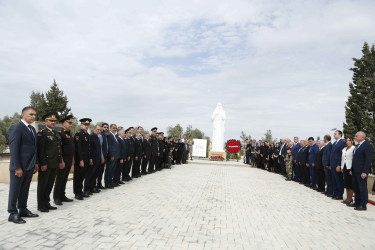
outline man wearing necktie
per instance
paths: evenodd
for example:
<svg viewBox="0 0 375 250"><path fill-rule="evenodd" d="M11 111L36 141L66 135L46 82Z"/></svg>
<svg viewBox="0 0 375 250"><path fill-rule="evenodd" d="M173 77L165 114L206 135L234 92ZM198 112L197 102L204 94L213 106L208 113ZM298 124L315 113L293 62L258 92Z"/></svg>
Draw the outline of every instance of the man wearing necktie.
<svg viewBox="0 0 375 250"><path fill-rule="evenodd" d="M344 191L343 174L341 171L341 169L342 149L346 147L346 143L342 139L342 133L340 130L336 130L334 134L334 139L335 137L336 142L333 143L330 158L330 164L332 176L333 199L338 200L342 200Z"/></svg>
<svg viewBox="0 0 375 250"><path fill-rule="evenodd" d="M19 224L27 222L20 217L38 217L38 215L33 213L27 209L27 203L30 185L32 177L38 170L37 144L36 137L36 131L30 124L35 121L36 112L34 108L30 107L25 107L22 111L22 120L18 123L11 126L8 132L10 155L11 153L10 165L9 169L10 173L9 195L8 204L8 212L10 213L8 221Z"/></svg>
<svg viewBox="0 0 375 250"><path fill-rule="evenodd" d="M349 206L356 207L353 209L360 211L367 210L368 197L367 182L368 175L370 171L370 167L372 160L374 150L372 145L365 141L366 135L364 132L360 131L355 134L355 140L359 143L354 150L352 165L352 172L351 170L354 191L355 195L355 204L349 204Z"/></svg>

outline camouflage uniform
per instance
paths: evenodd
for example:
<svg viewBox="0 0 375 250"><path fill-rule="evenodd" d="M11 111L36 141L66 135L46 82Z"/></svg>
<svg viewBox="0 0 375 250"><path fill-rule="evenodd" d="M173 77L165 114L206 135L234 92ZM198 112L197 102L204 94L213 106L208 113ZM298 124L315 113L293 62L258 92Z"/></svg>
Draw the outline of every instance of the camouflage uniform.
<svg viewBox="0 0 375 250"><path fill-rule="evenodd" d="M189 156L188 156L191 160L192 158L192 153L193 149L194 141L193 139L188 139L188 143L189 149L188 148L189 151L188 152Z"/></svg>
<svg viewBox="0 0 375 250"><path fill-rule="evenodd" d="M292 154L288 155L287 153L285 160L285 163L287 175L287 176L290 180L292 177L292 172L293 162L293 158Z"/></svg>

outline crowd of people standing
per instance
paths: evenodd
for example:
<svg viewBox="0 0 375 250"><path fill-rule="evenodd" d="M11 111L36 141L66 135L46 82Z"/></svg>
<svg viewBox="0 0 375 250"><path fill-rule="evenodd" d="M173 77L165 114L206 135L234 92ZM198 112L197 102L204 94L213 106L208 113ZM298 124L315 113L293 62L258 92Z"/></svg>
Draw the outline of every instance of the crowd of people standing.
<svg viewBox="0 0 375 250"><path fill-rule="evenodd" d="M245 156L245 163L258 168L281 174L288 181L294 181L306 186L336 200L342 200L343 203L359 211L367 209L368 197L367 182L373 155L373 146L365 140L367 135L364 132L360 131L355 134L355 138L349 137L343 139L343 134L340 130L336 130L333 135L335 141L332 144L330 135L325 135L323 140L315 141L313 137L304 140L294 137L294 143L288 138L282 139L277 143L270 143L266 142L246 139ZM346 199L343 201L344 189L346 189Z"/></svg>
<svg viewBox="0 0 375 250"><path fill-rule="evenodd" d="M143 175L152 174L163 169L171 169L172 165L186 164L188 159L192 160L192 147L194 143L191 135L188 140L185 134L183 138L171 137L165 137L163 132L158 133L156 127L151 129L151 134L143 132L143 128L138 125L136 132L134 127L124 128L115 124L104 123L96 125L89 135L90 118L80 118L80 129L74 136L71 132L74 117L70 115L61 119L62 128L59 132L54 129L59 118L54 111L44 115L43 119L46 127L37 132L31 124L35 121L36 111L33 107L25 107L22 111L22 118L20 122L12 126L8 132L11 157L10 164L10 178L8 208L9 216L8 220L18 224L25 223L24 217L38 217L38 215L30 211L27 207L27 203L32 175L38 172L37 201L39 212L48 212L58 208L51 205L50 197L53 189L53 200L56 205L61 206L65 202L74 202L66 196L66 186L71 168L74 164L73 183L73 192L76 200L83 200L104 189L113 189Z"/></svg>

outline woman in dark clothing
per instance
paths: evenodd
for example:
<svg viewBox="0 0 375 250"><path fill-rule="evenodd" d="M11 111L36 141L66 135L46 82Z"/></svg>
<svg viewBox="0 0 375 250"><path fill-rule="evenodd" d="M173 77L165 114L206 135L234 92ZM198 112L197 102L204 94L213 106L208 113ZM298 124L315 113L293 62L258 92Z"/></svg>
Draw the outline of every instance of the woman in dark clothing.
<svg viewBox="0 0 375 250"><path fill-rule="evenodd" d="M280 166L278 161L278 157L280 148L280 144L278 143L277 142L273 152L273 160L275 171L276 173L280 173L281 171Z"/></svg>
<svg viewBox="0 0 375 250"><path fill-rule="evenodd" d="M165 136L163 140L164 144L164 148L165 150L163 154L163 158L162 161L164 165L164 167L167 167L168 165L168 156L170 148L170 146L169 139L166 137Z"/></svg>
<svg viewBox="0 0 375 250"><path fill-rule="evenodd" d="M274 172L274 160L273 155L275 148L274 144L272 143L271 142L269 149L269 157L268 170L272 172Z"/></svg>
<svg viewBox="0 0 375 250"><path fill-rule="evenodd" d="M264 169L265 155L266 151L265 153L265 147L263 142L262 141L260 148L260 157L259 166L260 164L259 168Z"/></svg>
<svg viewBox="0 0 375 250"><path fill-rule="evenodd" d="M255 145L253 142L251 149L250 155L251 163L251 167L255 167L256 166L255 159L255 148L256 150Z"/></svg>
<svg viewBox="0 0 375 250"><path fill-rule="evenodd" d="M261 147L260 143L259 143L255 150L255 157L256 167L259 168L260 166L260 145Z"/></svg>

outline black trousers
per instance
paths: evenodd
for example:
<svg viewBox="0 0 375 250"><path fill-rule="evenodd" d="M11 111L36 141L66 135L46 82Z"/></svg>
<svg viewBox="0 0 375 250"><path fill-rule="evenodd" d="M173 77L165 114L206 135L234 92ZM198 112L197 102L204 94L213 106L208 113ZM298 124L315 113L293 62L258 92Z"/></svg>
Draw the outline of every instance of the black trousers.
<svg viewBox="0 0 375 250"><path fill-rule="evenodd" d="M175 164L177 161L177 151L175 150L173 150L173 159L172 164Z"/></svg>
<svg viewBox="0 0 375 250"><path fill-rule="evenodd" d="M126 180L130 179L130 172L132 164L132 159L128 160L126 160L124 164L124 166L122 170L122 179L123 181Z"/></svg>
<svg viewBox="0 0 375 250"><path fill-rule="evenodd" d="M139 175L140 173L141 157L138 157L137 161L134 157L133 162L132 175L133 177Z"/></svg>
<svg viewBox="0 0 375 250"><path fill-rule="evenodd" d="M185 164L187 160L187 151L185 151L187 150L183 151L182 156L182 163L184 163Z"/></svg>
<svg viewBox="0 0 375 250"><path fill-rule="evenodd" d="M98 186L102 186L102 183L103 175L106 163L102 163L104 164L101 164L97 167L96 172L96 185Z"/></svg>
<svg viewBox="0 0 375 250"><path fill-rule="evenodd" d="M177 153L177 161L176 159L177 162L175 163L181 164L182 162L182 151L179 150Z"/></svg>
<svg viewBox="0 0 375 250"><path fill-rule="evenodd" d="M27 202L29 193L30 183L31 183L34 170L34 168L31 169L23 172L22 176L20 177L15 176L15 171L10 171L9 197L8 200L8 212L11 213L18 213L18 209L26 209L27 207Z"/></svg>
<svg viewBox="0 0 375 250"><path fill-rule="evenodd" d="M87 167L87 169L85 173L84 188L84 192L93 190L95 183L95 175L97 166L101 163L99 163L97 164L91 165Z"/></svg>
<svg viewBox="0 0 375 250"><path fill-rule="evenodd" d="M161 159L162 159L160 155L156 157L155 166L155 170L159 170L160 168L161 163Z"/></svg>
<svg viewBox="0 0 375 250"><path fill-rule="evenodd" d="M41 169L39 170L38 175L37 197L38 208L43 208L47 206L48 203L49 205L50 200L50 196L56 176L57 168L55 167L56 168L48 167L47 165L47 170L45 171L41 171Z"/></svg>
<svg viewBox="0 0 375 250"><path fill-rule="evenodd" d="M146 156L146 158L143 156L141 167L141 170L142 174L145 174L147 170L147 166L149 162L149 156Z"/></svg>
<svg viewBox="0 0 375 250"><path fill-rule="evenodd" d="M150 160L149 158L149 163L148 172L152 172L155 171L155 167L156 159L157 155L153 155L155 154L151 155Z"/></svg>
<svg viewBox="0 0 375 250"><path fill-rule="evenodd" d="M74 166L73 185L73 191L75 195L78 195L83 193L83 183L85 176L87 168L87 165L83 166L85 167L80 167L79 164L79 162L76 162Z"/></svg>
<svg viewBox="0 0 375 250"><path fill-rule="evenodd" d="M281 156L279 156L279 161L281 170L281 174L284 175L286 175L285 161L283 157Z"/></svg>
<svg viewBox="0 0 375 250"><path fill-rule="evenodd" d="M299 174L299 182L302 183L304 182L304 176L305 174L304 169L302 165L303 164L298 163L297 166L298 164Z"/></svg>
<svg viewBox="0 0 375 250"><path fill-rule="evenodd" d="M68 178L72 165L72 157L64 157L63 159L65 163L65 168L63 169L57 169L55 184L54 188L54 192L53 194L54 200L58 199L62 199L66 196L65 195L66 186Z"/></svg>
<svg viewBox="0 0 375 250"><path fill-rule="evenodd" d="M368 198L367 181L368 176L364 179L361 178L361 173L353 172L352 173L352 182L355 195L355 205L359 206L360 205L365 208L368 202Z"/></svg>
<svg viewBox="0 0 375 250"><path fill-rule="evenodd" d="M117 160L117 162L115 168L113 180L114 183L119 183L121 179L121 175L124 167L124 162L122 163L120 163L120 160Z"/></svg>
<svg viewBox="0 0 375 250"><path fill-rule="evenodd" d="M325 191L325 175L323 166L320 170L320 168L315 168L317 181L318 189L320 191Z"/></svg>

